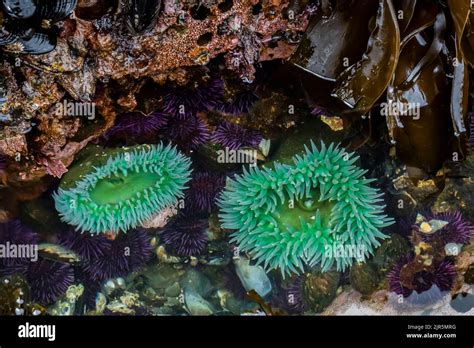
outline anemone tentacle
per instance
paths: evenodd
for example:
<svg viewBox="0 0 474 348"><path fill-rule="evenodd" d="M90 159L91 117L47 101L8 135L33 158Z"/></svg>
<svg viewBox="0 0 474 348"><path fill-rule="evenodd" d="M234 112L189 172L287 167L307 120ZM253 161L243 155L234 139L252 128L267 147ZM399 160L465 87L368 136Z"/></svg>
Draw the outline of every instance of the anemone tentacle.
<svg viewBox="0 0 474 348"><path fill-rule="evenodd" d="M190 179L190 160L170 145L164 147L161 143L157 145L143 145L126 148L103 150L89 156L66 174L58 190L54 195L56 207L60 214L62 220L74 226L80 230L94 233L126 231L139 225L152 217L154 213L176 203L177 199L184 196L185 185Z"/></svg>
<svg viewBox="0 0 474 348"><path fill-rule="evenodd" d="M232 230L231 241L237 243L241 251L249 252L258 264L263 264L266 269L281 269L282 275L303 272L305 267L320 264L323 271L328 271L335 262L338 270L343 270L352 264L356 253L339 255L333 251L339 248L363 248L362 262L373 253L373 249L380 245L379 239L387 238L381 229L392 224L393 220L382 213L384 209L382 194L376 189L368 186L373 180L364 178L365 171L353 165L359 157L333 144L328 147L322 142L319 150L312 142L310 148L306 147L304 154L295 156L293 165L275 163L273 168L264 168L252 167L248 170L244 168L243 174L229 180L226 188L219 198L220 218L223 227Z"/></svg>

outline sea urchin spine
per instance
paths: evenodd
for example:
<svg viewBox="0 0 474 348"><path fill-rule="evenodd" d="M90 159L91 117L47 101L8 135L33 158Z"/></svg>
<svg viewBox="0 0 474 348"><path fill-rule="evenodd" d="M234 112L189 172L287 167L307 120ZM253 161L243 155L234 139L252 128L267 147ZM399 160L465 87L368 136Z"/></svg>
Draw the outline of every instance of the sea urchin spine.
<svg viewBox="0 0 474 348"><path fill-rule="evenodd" d="M103 150L97 148L77 165L70 169L63 179L57 192L54 196L56 207L60 214L63 221L75 226L80 230L95 233L126 231L139 225L153 216L153 214L175 203L179 197L183 197L183 191L190 178L190 161L174 147L159 145L143 145L127 148Z"/></svg>
<svg viewBox="0 0 474 348"><path fill-rule="evenodd" d="M233 150L237 150L243 147L249 146L255 148L261 143L262 137L259 133L245 129L236 124L229 122L223 122L217 127L215 131L211 137L211 141Z"/></svg>
<svg viewBox="0 0 474 348"><path fill-rule="evenodd" d="M403 295L404 297L408 297L415 291L419 294L426 292L435 284L441 291L450 291L454 283L456 276L456 271L453 265L448 261L443 261L430 266L419 267L413 259L413 255L409 255L400 260L387 275L387 280L391 291L399 295Z"/></svg>

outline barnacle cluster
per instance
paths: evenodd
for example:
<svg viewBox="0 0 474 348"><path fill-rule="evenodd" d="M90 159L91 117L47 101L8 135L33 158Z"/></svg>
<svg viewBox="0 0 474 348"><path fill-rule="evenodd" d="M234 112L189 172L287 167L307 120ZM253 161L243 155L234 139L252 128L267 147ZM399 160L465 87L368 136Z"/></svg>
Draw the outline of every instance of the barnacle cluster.
<svg viewBox="0 0 474 348"><path fill-rule="evenodd" d="M45 54L55 49L56 45L56 36L50 28L53 24L66 18L72 13L78 0L33 1L35 0L3 0L1 10L2 14L0 40L0 44L4 50L15 53L32 54Z"/></svg>
<svg viewBox="0 0 474 348"><path fill-rule="evenodd" d="M11 316L15 316L34 315L32 316L44 315L46 312L45 308L39 304L32 302L30 295L30 290L25 279L17 275L12 276L8 276L0 278L0 315L5 316L9 315Z"/></svg>

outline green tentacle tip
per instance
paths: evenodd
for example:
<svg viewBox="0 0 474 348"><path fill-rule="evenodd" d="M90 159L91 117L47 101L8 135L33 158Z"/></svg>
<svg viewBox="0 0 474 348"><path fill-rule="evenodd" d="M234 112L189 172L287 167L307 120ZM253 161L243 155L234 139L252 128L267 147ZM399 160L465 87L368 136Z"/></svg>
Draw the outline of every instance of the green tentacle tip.
<svg viewBox="0 0 474 348"><path fill-rule="evenodd" d="M237 244L240 250L249 253L259 264L263 264L266 269L280 269L283 275L303 272L306 265L312 267L319 264L324 272L329 270L335 262L338 270L343 270L355 261L364 262L386 236L381 229L392 224L393 220L385 215L382 194L376 189L369 186L371 180L363 178L365 171L354 165L359 157L353 153L349 153L337 145L331 144L327 147L323 142L319 150L312 142L303 155L294 156L292 165L275 163L273 168L251 168L228 182L226 188L219 198L219 217L223 227L232 230L231 241Z"/></svg>
<svg viewBox="0 0 474 348"><path fill-rule="evenodd" d="M59 189L54 195L55 205L63 221L75 226L80 230L95 233L126 231L139 225L163 209L175 203L182 196L186 184L190 179L190 160L182 154L174 147L170 145L165 146L161 143L157 145L141 145L127 148L105 149L98 147L87 148L78 158L78 162L74 165L62 179Z"/></svg>

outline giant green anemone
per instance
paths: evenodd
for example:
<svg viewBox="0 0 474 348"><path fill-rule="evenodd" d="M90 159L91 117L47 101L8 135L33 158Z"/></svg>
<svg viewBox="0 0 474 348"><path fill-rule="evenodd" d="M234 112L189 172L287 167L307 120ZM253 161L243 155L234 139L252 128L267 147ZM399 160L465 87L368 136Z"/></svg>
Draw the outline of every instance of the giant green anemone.
<svg viewBox="0 0 474 348"><path fill-rule="evenodd" d="M219 216L223 227L232 230L231 239L242 252L248 252L259 264L263 263L266 269L280 269L283 275L302 272L305 266L313 266L320 264L323 271L327 271L336 261L337 270L342 270L351 265L354 259L363 262L380 243L378 239L387 238L380 229L393 223L392 219L383 214L384 205L378 190L369 186L373 179L366 179L362 176L367 172L354 165L359 157L333 144L327 147L322 142L320 150L311 142L311 149L305 146L305 153L293 157L294 164L290 165L275 162L272 168L264 168L252 167L234 179L229 179L226 188L219 198L220 211Z"/></svg>
<svg viewBox="0 0 474 348"><path fill-rule="evenodd" d="M144 145L114 149L102 149L98 147L89 148L79 159L78 163L71 168L62 180L59 189L54 195L56 207L60 214L62 220L81 230L96 233L126 231L139 225L163 209L177 202L178 198L183 196L185 185L190 179L190 160L170 145L166 146L159 145Z"/></svg>

